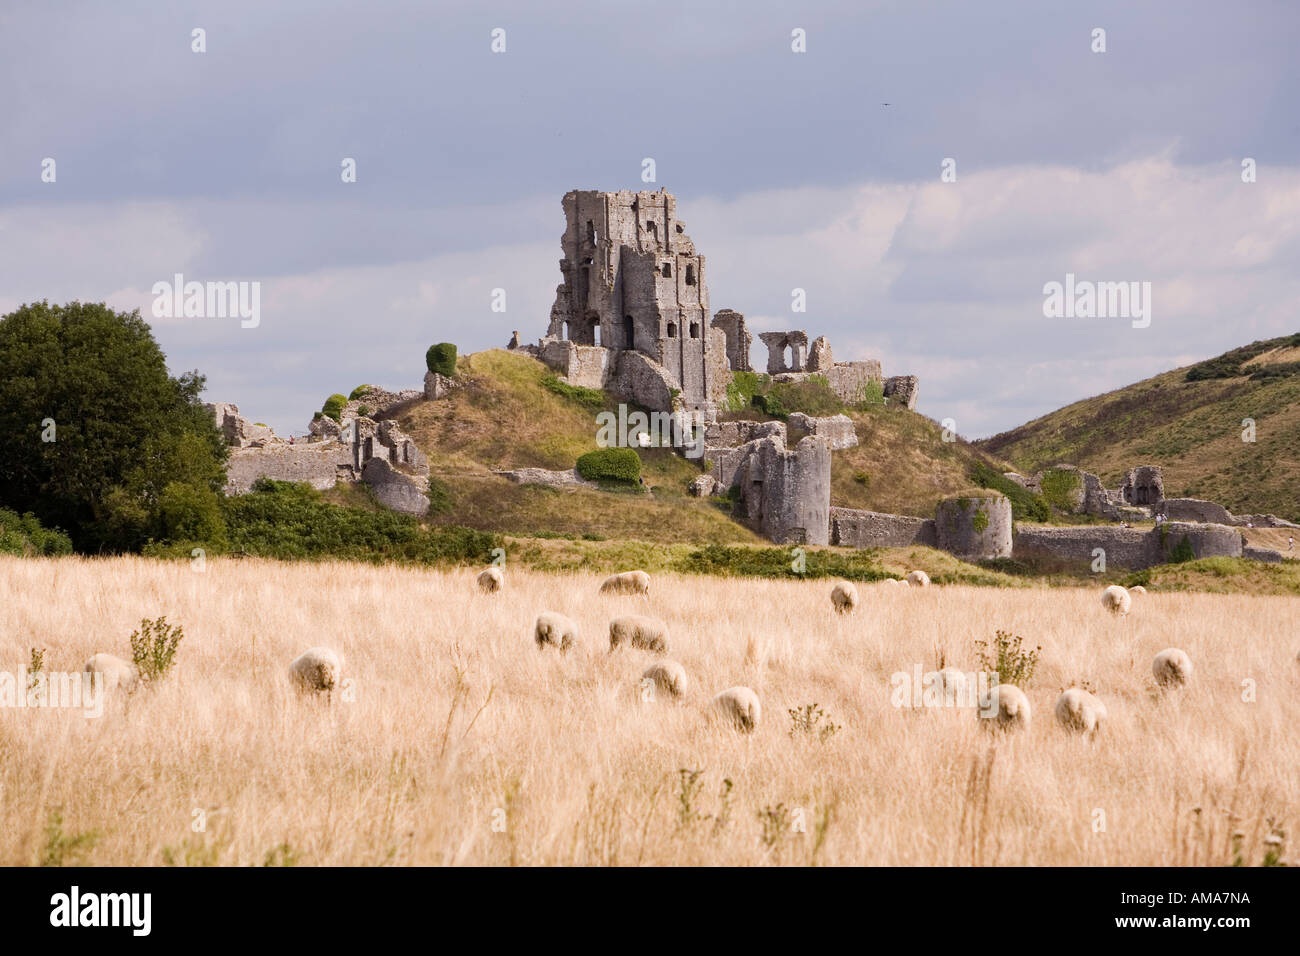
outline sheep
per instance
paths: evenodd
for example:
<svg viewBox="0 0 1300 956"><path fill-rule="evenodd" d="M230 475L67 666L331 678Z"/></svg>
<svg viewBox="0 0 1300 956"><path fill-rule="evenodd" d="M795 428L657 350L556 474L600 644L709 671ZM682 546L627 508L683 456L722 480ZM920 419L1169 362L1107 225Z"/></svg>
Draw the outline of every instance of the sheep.
<svg viewBox="0 0 1300 956"><path fill-rule="evenodd" d="M635 570L611 575L605 579L600 588L600 593L605 594L611 593L618 594L639 594L648 596L650 584L650 577L645 571Z"/></svg>
<svg viewBox="0 0 1300 956"><path fill-rule="evenodd" d="M1108 717L1106 708L1102 701L1090 692L1078 687L1070 687L1061 693L1055 704L1054 710L1057 721L1068 731L1082 733L1091 736L1097 733Z"/></svg>
<svg viewBox="0 0 1300 956"><path fill-rule="evenodd" d="M83 669L86 674L98 673L103 687L107 690L121 689L128 692L134 689L139 681L139 674L134 664L114 655L100 652L93 655L86 661Z"/></svg>
<svg viewBox="0 0 1300 956"><path fill-rule="evenodd" d="M646 682L674 697L679 697L686 693L688 681L685 669L680 663L672 660L664 660L655 663L646 669L641 676L642 687L649 686Z"/></svg>
<svg viewBox="0 0 1300 956"><path fill-rule="evenodd" d="M492 566L485 569L479 573L476 580L479 589L487 594L502 590L504 583L504 576L499 567Z"/></svg>
<svg viewBox="0 0 1300 956"><path fill-rule="evenodd" d="M632 615L615 618L610 623L609 629L610 651L616 649L620 644L627 643L633 647L661 654L666 653L668 646L668 631L666 625L658 619L642 616Z"/></svg>
<svg viewBox="0 0 1300 956"><path fill-rule="evenodd" d="M1154 658L1152 664L1152 672L1155 679L1161 687L1181 686L1187 683L1192 673L1192 663L1188 655L1180 649L1171 647L1161 651Z"/></svg>
<svg viewBox="0 0 1300 956"><path fill-rule="evenodd" d="M988 717L986 726L1000 730L1028 730L1032 714L1028 698L1020 688L1012 684L1003 683L995 687L992 692L997 708L996 714ZM983 717L982 711L977 710L977 714Z"/></svg>
<svg viewBox="0 0 1300 956"><path fill-rule="evenodd" d="M1131 607L1131 598L1129 592L1120 585L1110 585L1103 592L1101 601L1104 608L1117 615L1127 615Z"/></svg>
<svg viewBox="0 0 1300 956"><path fill-rule="evenodd" d="M758 696L749 687L737 686L720 692L712 700L712 706L739 731L748 733L754 730L761 718L761 708Z"/></svg>
<svg viewBox="0 0 1300 956"><path fill-rule="evenodd" d="M850 613L857 607L859 600L857 589L853 583L846 581L840 581L835 584L831 592L831 601L836 612L841 614Z"/></svg>
<svg viewBox="0 0 1300 956"><path fill-rule="evenodd" d="M1137 595L1141 596L1147 594L1147 591L1144 586L1138 585L1128 589L1130 595Z"/></svg>
<svg viewBox="0 0 1300 956"><path fill-rule="evenodd" d="M288 669L289 678L300 690L313 692L331 691L339 685L341 671L341 662L339 656L329 648L319 646L308 649L291 662Z"/></svg>
<svg viewBox="0 0 1300 956"><path fill-rule="evenodd" d="M907 583L897 578L888 577L880 581L881 585L891 589L901 584Z"/></svg>
<svg viewBox="0 0 1300 956"><path fill-rule="evenodd" d="M578 639L578 630L573 621L564 615L549 611L544 611L536 618L534 634L538 648L544 648L548 645L557 647L562 651L567 651Z"/></svg>
<svg viewBox="0 0 1300 956"><path fill-rule="evenodd" d="M907 575L906 581L910 586L923 588L929 586L931 582L927 573L922 570L914 570Z"/></svg>

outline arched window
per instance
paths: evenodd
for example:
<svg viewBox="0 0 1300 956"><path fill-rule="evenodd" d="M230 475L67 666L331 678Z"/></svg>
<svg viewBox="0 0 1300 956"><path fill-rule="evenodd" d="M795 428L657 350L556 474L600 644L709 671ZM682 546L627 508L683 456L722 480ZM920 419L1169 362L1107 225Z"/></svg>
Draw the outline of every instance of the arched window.
<svg viewBox="0 0 1300 956"><path fill-rule="evenodd" d="M690 337L693 339L698 339L699 337L700 328L699 323L693 321L690 325Z"/></svg>
<svg viewBox="0 0 1300 956"><path fill-rule="evenodd" d="M677 335L677 327L675 323L670 321L667 325L667 334L669 338L675 338Z"/></svg>
<svg viewBox="0 0 1300 956"><path fill-rule="evenodd" d="M661 274L663 278L672 278L672 267L670 263L666 262L662 265Z"/></svg>
<svg viewBox="0 0 1300 956"><path fill-rule="evenodd" d="M695 266L689 263L686 268L686 276L685 280L687 285L695 285Z"/></svg>

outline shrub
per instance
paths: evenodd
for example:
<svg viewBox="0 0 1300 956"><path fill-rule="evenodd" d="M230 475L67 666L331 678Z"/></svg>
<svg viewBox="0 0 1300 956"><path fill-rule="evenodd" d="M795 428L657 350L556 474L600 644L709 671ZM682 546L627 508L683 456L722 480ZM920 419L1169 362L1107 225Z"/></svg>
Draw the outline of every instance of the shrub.
<svg viewBox="0 0 1300 956"><path fill-rule="evenodd" d="M1197 559L1195 551L1187 535L1183 534L1180 540L1170 552L1166 563L1180 563Z"/></svg>
<svg viewBox="0 0 1300 956"><path fill-rule="evenodd" d="M601 448L582 455L577 461L577 470L582 477L591 480L610 480L636 483L640 477L641 461L635 450L628 448Z"/></svg>
<svg viewBox="0 0 1300 956"><path fill-rule="evenodd" d="M22 556L53 556L70 554L73 550L71 539L60 531L44 528L36 517L30 513L20 515L8 509L0 508L0 553Z"/></svg>
<svg viewBox="0 0 1300 956"><path fill-rule="evenodd" d="M987 529L989 522L988 516L986 512L983 508L978 508L972 519L972 526L975 533L981 534Z"/></svg>
<svg viewBox="0 0 1300 956"><path fill-rule="evenodd" d="M168 541L205 542L221 547L225 542L225 523L222 515L218 495L209 489L176 482L166 485L159 499L158 506L161 536Z"/></svg>
<svg viewBox="0 0 1300 956"><path fill-rule="evenodd" d="M364 384L358 386L352 390L348 397L349 401L357 400L375 388L368 384Z"/></svg>
<svg viewBox="0 0 1300 956"><path fill-rule="evenodd" d="M799 563L802 569L797 571L791 548L710 545L693 551L673 563L673 571L724 576L746 576L776 578L812 578L835 577L859 581L875 581L894 576L882 569L868 552L862 551L840 553L826 550L805 550Z"/></svg>
<svg viewBox="0 0 1300 956"><path fill-rule="evenodd" d="M454 377L456 372L457 349L454 344L445 342L432 345L426 353L426 364L429 371L437 373L449 378Z"/></svg>
<svg viewBox="0 0 1300 956"><path fill-rule="evenodd" d="M996 673L1000 683L1013 684L1023 689L1031 682L1041 651L1041 645L1030 651L1023 650L1023 638L1006 631L998 630L991 645L986 641L975 641L982 669L985 673Z"/></svg>
<svg viewBox="0 0 1300 956"><path fill-rule="evenodd" d="M885 404L882 381L870 378L863 387L861 395L855 405L857 409L865 410L872 406L881 406Z"/></svg>
<svg viewBox="0 0 1300 956"><path fill-rule="evenodd" d="M172 666L177 648L184 636L181 626L169 626L163 616L154 621L143 619L139 629L133 632L130 638L133 661L143 682L152 682L165 676Z"/></svg>
<svg viewBox="0 0 1300 956"><path fill-rule="evenodd" d="M1012 505L1013 519L1046 522L1050 516L1050 508L1043 497L1030 491L1008 478L986 463L977 461L972 467L970 473L971 480L981 488L999 491L1007 497Z"/></svg>
<svg viewBox="0 0 1300 956"><path fill-rule="evenodd" d="M342 411L347 402L347 398L341 394L335 393L328 398L322 407L322 414L338 422Z"/></svg>
<svg viewBox="0 0 1300 956"><path fill-rule="evenodd" d="M548 373L540 380L543 387L552 392L576 403L591 411L602 411L606 405L606 396L602 390L573 385L563 381L556 374Z"/></svg>
<svg viewBox="0 0 1300 956"><path fill-rule="evenodd" d="M728 411L740 411L751 406L754 396L764 389L769 381L768 376L753 372L738 371L733 373L731 382L726 387L726 405Z"/></svg>
<svg viewBox="0 0 1300 956"><path fill-rule="evenodd" d="M871 481L870 475L868 473L859 470L854 472L853 477L854 482L860 485L864 488L869 489Z"/></svg>
<svg viewBox="0 0 1300 956"><path fill-rule="evenodd" d="M804 381L774 384L765 396L770 407L774 401L779 412L768 412L776 417L786 417L793 412L800 412L813 417L832 415L843 411L844 403L830 388L825 376L811 376Z"/></svg>
<svg viewBox="0 0 1300 956"><path fill-rule="evenodd" d="M251 493L224 499L223 506L231 548L255 555L286 560L335 559L374 562L407 562L421 564L486 562L494 548L503 546L499 535L456 526L425 527L412 516L387 511L337 505L323 501L321 493L303 484L263 479L254 483ZM431 510L450 508L448 489L431 479L430 486Z"/></svg>
<svg viewBox="0 0 1300 956"><path fill-rule="evenodd" d="M1062 511L1071 511L1075 504L1075 495L1081 485L1082 479L1078 472L1068 469L1053 468L1044 472L1041 480L1042 496L1050 506Z"/></svg>
<svg viewBox="0 0 1300 956"><path fill-rule="evenodd" d="M365 417L369 417L372 411L368 405L360 404L357 409L358 416Z"/></svg>

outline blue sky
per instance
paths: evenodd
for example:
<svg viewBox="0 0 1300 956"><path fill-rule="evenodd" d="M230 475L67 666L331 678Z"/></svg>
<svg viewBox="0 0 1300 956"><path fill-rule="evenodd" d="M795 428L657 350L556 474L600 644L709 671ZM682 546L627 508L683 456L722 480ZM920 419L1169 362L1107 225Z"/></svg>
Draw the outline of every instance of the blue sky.
<svg viewBox="0 0 1300 956"><path fill-rule="evenodd" d="M427 344L450 339L466 352L542 335L559 277L561 197L569 188L668 188L709 266L711 305L744 311L755 331L791 327L829 336L838 359L880 357L887 373L921 376L920 410L973 438L1005 429L1072 401L1254 339L1296 331L1300 283L1300 5L1290 2L722 3L249 3L9 3L0 10L0 311L37 298L99 300L149 315L153 283L182 272L188 280L262 282L262 323L253 330L226 319L157 319L154 329L174 371L197 367L209 375L209 399L236 402L249 417L298 434L327 395L366 381L393 388L419 385ZM1045 319L1042 286L1070 272L1091 280L1152 282L1152 325L1139 330L1123 319ZM806 289L808 313L791 314L791 289ZM357 183L340 182L342 158L356 158ZM507 290L507 312L490 311L492 288ZM1242 158L1257 161L1257 182L1241 182ZM939 181L944 158L956 159L957 182ZM506 53L491 53L491 30L506 30ZM806 30L807 53L791 52L792 29ZM656 182L641 183L642 158L655 159ZM205 29L207 52L191 52L193 28ZM57 161L56 182L41 182L44 158ZM1092 30L1106 30L1106 53L1093 53Z"/></svg>

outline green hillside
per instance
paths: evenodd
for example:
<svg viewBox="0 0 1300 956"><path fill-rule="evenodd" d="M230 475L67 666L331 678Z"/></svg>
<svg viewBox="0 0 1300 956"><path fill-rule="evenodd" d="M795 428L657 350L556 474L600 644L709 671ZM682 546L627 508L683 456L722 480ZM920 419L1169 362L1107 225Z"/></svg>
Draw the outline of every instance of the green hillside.
<svg viewBox="0 0 1300 956"><path fill-rule="evenodd" d="M493 472L524 467L572 469L579 456L596 448L596 412L617 407L617 401L597 391L570 388L557 380L547 367L528 356L503 350L490 350L461 357L456 371L462 385L440 400L418 402L403 413L398 422L428 456L435 498L444 504L432 520L519 536L564 536L705 544L754 543L762 540L731 518L728 501L690 497L686 486L703 471L698 463L664 449L639 450L645 488L559 489L514 484ZM932 516L937 499L971 486L970 471L976 462L992 463L1000 471L1007 466L963 442L943 442L939 425L906 409L875 406L866 411L851 411L861 446L833 453L832 505ZM744 417L759 416L752 408Z"/></svg>
<svg viewBox="0 0 1300 956"><path fill-rule="evenodd" d="M1109 488L1118 484L1130 466L1155 463L1163 468L1166 495L1196 497L1217 501L1237 513L1271 513L1296 521L1300 516L1300 333L1280 338L1256 342L1192 366L1171 371L1120 389L1075 403L1012 430L976 443L987 452L1010 461L1020 472L1031 473L1051 464L1072 463L1097 474ZM1255 442L1243 441L1244 419L1255 421Z"/></svg>

